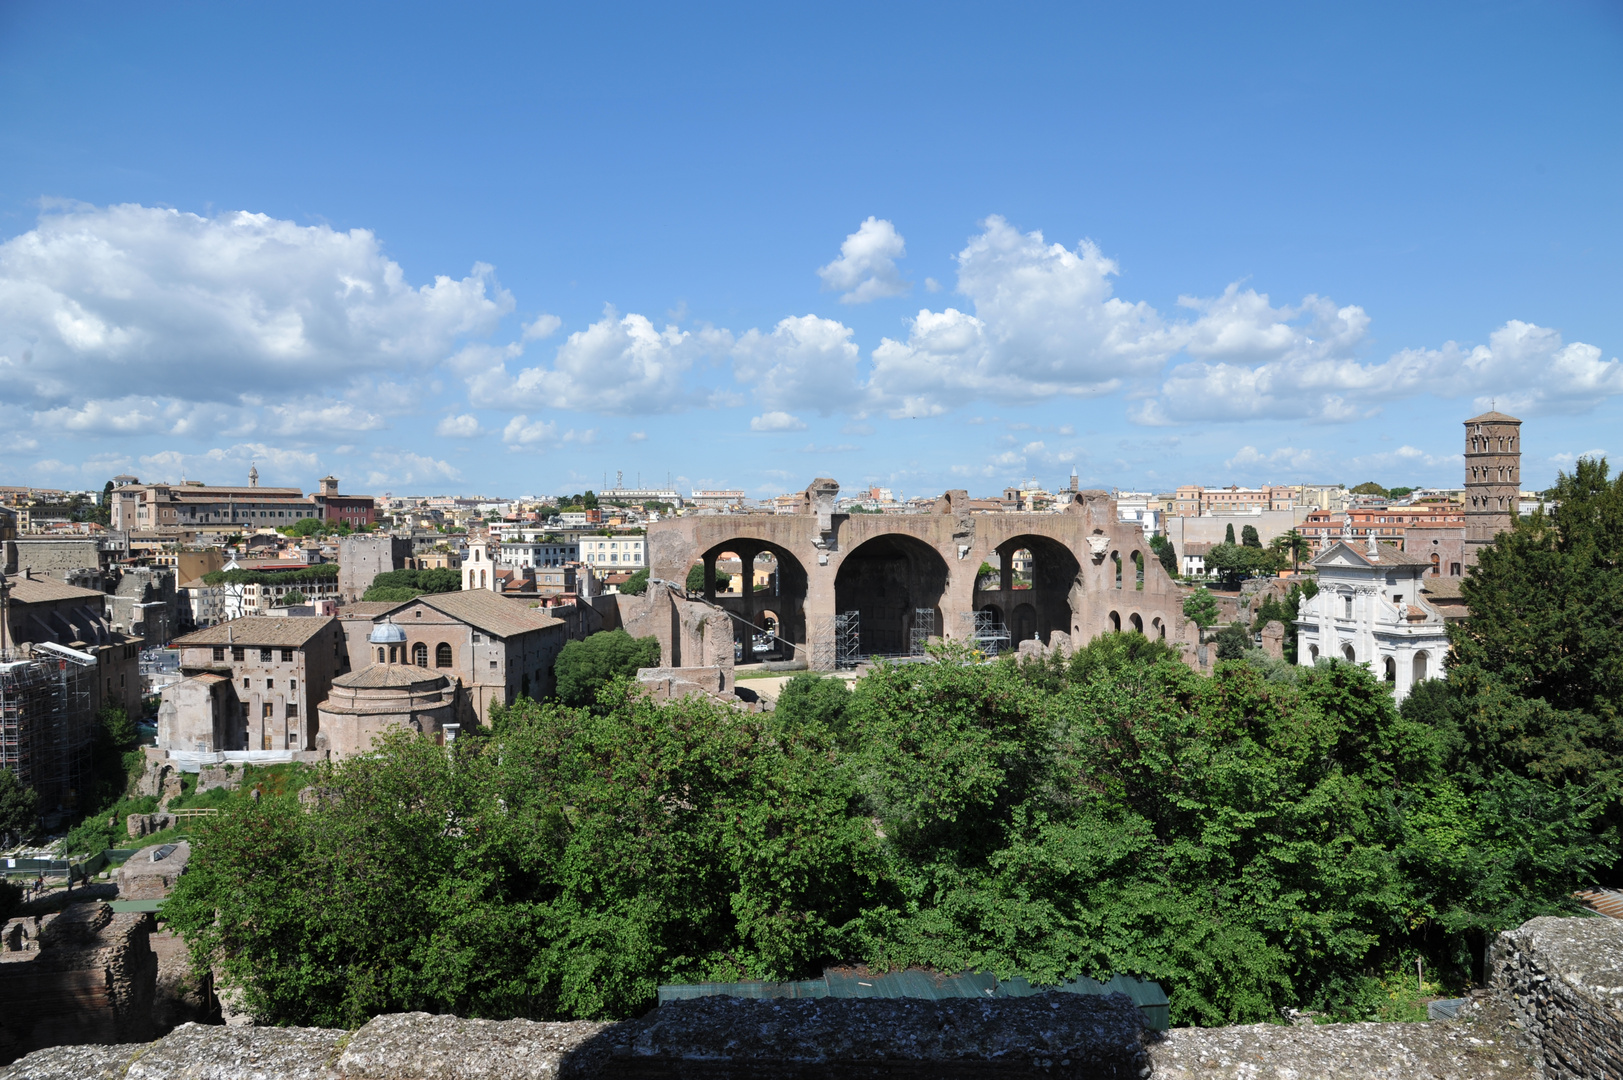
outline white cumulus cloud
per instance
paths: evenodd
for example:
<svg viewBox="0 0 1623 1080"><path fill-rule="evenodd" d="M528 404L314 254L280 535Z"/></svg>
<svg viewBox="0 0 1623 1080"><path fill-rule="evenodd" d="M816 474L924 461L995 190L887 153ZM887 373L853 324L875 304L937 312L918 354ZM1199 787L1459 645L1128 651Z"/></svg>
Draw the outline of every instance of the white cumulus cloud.
<svg viewBox="0 0 1623 1080"><path fill-rule="evenodd" d="M484 429L480 425L476 417L471 414L448 416L440 420L435 429L436 434L442 437L457 438L470 438L483 434Z"/></svg>
<svg viewBox="0 0 1623 1080"><path fill-rule="evenodd" d="M753 329L741 336L733 346L733 372L738 381L752 386L756 401L771 409L786 410L798 408L816 409L822 415L850 406L859 399L858 372L859 350L852 340L853 330L836 321L808 315L781 320L769 334Z"/></svg>
<svg viewBox="0 0 1623 1080"><path fill-rule="evenodd" d="M905 241L890 221L869 216L842 244L840 257L817 270L826 290L841 292L840 300L845 303L863 303L882 298L903 295L911 288L910 283L902 280L894 261L905 256Z"/></svg>
<svg viewBox="0 0 1623 1080"><path fill-rule="evenodd" d="M807 426L804 421L784 411L770 411L752 418L749 425L751 430L759 432L784 432L805 430Z"/></svg>

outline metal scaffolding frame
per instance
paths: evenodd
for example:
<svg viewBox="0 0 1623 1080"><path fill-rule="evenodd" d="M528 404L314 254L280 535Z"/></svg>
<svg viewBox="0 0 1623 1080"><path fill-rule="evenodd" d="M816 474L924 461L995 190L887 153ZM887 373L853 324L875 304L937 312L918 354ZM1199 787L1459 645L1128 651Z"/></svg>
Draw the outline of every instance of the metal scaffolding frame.
<svg viewBox="0 0 1623 1080"><path fill-rule="evenodd" d="M935 633L935 608L915 608L914 619L911 630L909 656L925 656L929 640Z"/></svg>
<svg viewBox="0 0 1623 1080"><path fill-rule="evenodd" d="M834 620L835 668L855 668L861 660L860 627L860 611L853 610L838 614Z"/></svg>
<svg viewBox="0 0 1623 1080"><path fill-rule="evenodd" d="M0 766L12 771L25 786L33 787L39 794L42 808L73 807L87 772L94 719L90 710L97 658L89 654L48 644L37 644L33 657L0 664Z"/></svg>
<svg viewBox="0 0 1623 1080"><path fill-rule="evenodd" d="M968 624L966 637L975 643L975 648L987 656L995 656L1011 647L1011 635L1009 629L995 612L985 611L975 611L962 613L963 621Z"/></svg>

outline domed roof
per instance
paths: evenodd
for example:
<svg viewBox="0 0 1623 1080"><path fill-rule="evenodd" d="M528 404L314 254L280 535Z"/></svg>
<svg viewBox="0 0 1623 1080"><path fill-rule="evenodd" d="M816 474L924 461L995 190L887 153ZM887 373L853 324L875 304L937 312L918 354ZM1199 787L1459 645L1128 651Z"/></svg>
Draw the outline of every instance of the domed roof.
<svg viewBox="0 0 1623 1080"><path fill-rule="evenodd" d="M370 636L369 641L373 644L403 644L406 640L406 635L400 627L391 621L386 621L375 627Z"/></svg>
<svg viewBox="0 0 1623 1080"><path fill-rule="evenodd" d="M449 681L445 676L433 670L402 664L374 664L359 670L335 677L331 683L335 687L361 690L420 689L441 689L447 686Z"/></svg>

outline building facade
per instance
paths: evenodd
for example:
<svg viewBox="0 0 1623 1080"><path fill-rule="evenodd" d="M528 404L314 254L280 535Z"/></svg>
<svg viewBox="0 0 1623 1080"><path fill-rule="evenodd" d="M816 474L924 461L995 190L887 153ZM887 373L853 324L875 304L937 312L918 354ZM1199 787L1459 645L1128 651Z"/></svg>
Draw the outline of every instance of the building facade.
<svg viewBox="0 0 1623 1080"><path fill-rule="evenodd" d="M646 537L619 535L610 537L598 536L582 537L579 542L579 560L597 569L640 569L646 567Z"/></svg>
<svg viewBox="0 0 1623 1080"><path fill-rule="evenodd" d="M1421 594L1432 565L1429 557L1405 553L1370 536L1362 546L1339 541L1312 561L1318 573L1319 593L1301 600L1297 617L1299 665L1311 666L1324 657L1361 664L1391 684L1400 702L1418 682L1443 675L1443 662L1449 647L1444 615L1429 605Z"/></svg>

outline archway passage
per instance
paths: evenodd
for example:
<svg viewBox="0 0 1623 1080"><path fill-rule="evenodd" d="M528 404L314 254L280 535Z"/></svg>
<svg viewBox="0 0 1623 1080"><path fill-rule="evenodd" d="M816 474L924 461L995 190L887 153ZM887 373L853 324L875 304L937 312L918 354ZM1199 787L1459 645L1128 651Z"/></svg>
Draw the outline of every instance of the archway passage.
<svg viewBox="0 0 1623 1080"><path fill-rule="evenodd" d="M1412 663L1412 682L1417 683L1421 682L1428 678L1428 654L1422 650L1414 655Z"/></svg>
<svg viewBox="0 0 1623 1080"><path fill-rule="evenodd" d="M931 612L931 633L941 634L939 606L947 585L948 567L941 555L920 540L891 533L873 538L851 551L841 563L835 582L835 608L836 612L858 611L862 655L906 655L912 650L912 633L921 609Z"/></svg>
<svg viewBox="0 0 1623 1080"><path fill-rule="evenodd" d="M808 579L804 567L790 552L776 544L755 538L735 537L715 545L701 555L705 597L732 616L736 662L746 664L765 658L798 659L807 640L805 613ZM737 560L739 569L728 592L718 594L715 589L717 562L724 557ZM770 628L763 620L769 612L774 618Z"/></svg>
<svg viewBox="0 0 1623 1080"><path fill-rule="evenodd" d="M997 547L996 553L1001 564L996 582L978 582L974 602L978 610L992 606L1009 613L1009 626L1013 643L1036 637L1047 645L1054 630L1070 633L1072 616L1071 593L1080 576L1081 567L1072 551L1059 541L1037 535L1021 535L1009 539ZM1023 605L1032 613L1030 626L1021 625L1019 610ZM988 584L997 584L996 588L981 587Z"/></svg>

